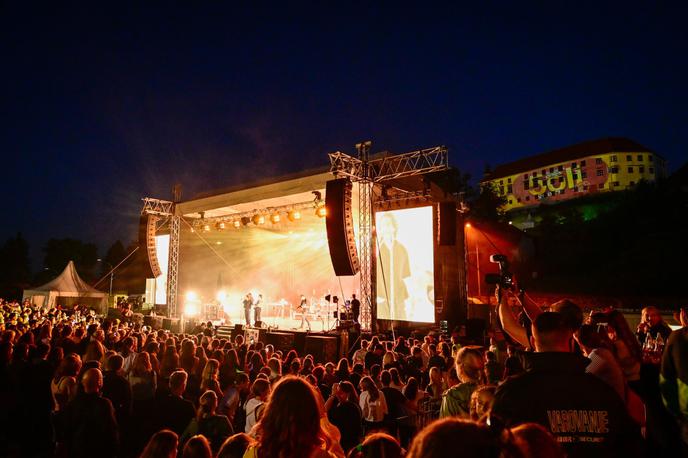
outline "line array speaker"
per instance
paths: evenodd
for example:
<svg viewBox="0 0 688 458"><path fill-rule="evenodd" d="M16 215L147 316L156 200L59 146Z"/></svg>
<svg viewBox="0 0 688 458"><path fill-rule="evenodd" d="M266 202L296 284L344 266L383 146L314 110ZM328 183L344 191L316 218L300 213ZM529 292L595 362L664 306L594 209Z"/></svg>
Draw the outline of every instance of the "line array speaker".
<svg viewBox="0 0 688 458"><path fill-rule="evenodd" d="M145 262L145 270L146 278L156 278L162 274L158 261L155 236L156 234L156 224L159 218L157 215L143 214L140 219L139 230L139 250L147 252L147 262Z"/></svg>
<svg viewBox="0 0 688 458"><path fill-rule="evenodd" d="M438 244L442 246L455 245L456 241L456 225L457 215L455 202L440 202L438 205Z"/></svg>
<svg viewBox="0 0 688 458"><path fill-rule="evenodd" d="M326 185L326 224L329 249L333 267L337 276L352 276L359 272L359 262L354 234L351 197L352 189L352 183L348 178L329 180Z"/></svg>

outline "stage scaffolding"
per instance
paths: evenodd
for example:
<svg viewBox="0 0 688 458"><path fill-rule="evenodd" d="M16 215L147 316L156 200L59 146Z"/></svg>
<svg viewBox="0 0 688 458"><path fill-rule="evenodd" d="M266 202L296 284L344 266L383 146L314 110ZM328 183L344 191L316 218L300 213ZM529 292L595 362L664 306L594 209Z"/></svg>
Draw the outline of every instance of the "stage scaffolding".
<svg viewBox="0 0 688 458"><path fill-rule="evenodd" d="M374 225L374 206L376 202L373 190L376 184L381 185L392 180L448 170L448 149L443 145L400 154L381 153L370 159L371 141L356 144L358 158L341 152L329 153L330 171L335 177L346 177L359 184L359 242L358 246L361 269L359 274L361 307L360 316L362 330L367 331L375 330L373 318L376 304L373 290L376 283ZM144 203L142 213L163 216L169 224L170 240L167 280L167 295L168 317L178 317L178 280L180 229L182 216L178 214L175 202L147 197L142 199ZM313 201L284 206L291 208L306 208L313 205ZM212 219L219 223L228 218L202 218L202 223L206 224ZM247 215L231 215L231 219L256 213L247 211ZM179 201L178 190L175 190L175 201ZM201 221L192 222L196 228ZM275 211L277 207L268 209Z"/></svg>
<svg viewBox="0 0 688 458"><path fill-rule="evenodd" d="M395 155L384 153L379 154L374 159L370 159L371 140L355 144L358 154L357 158L341 152L329 153L330 170L335 177L342 176L359 183L359 250L360 272L360 298L362 306L360 313L361 328L365 331L374 331L374 322L372 318L376 310L375 292L376 278L374 227L374 200L373 186L397 179L448 170L448 150L444 145Z"/></svg>

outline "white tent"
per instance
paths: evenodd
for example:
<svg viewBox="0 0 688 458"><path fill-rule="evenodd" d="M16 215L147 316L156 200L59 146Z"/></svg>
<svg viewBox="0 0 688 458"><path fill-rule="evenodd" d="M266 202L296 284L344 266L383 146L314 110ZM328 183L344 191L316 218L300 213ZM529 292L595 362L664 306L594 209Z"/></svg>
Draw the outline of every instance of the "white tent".
<svg viewBox="0 0 688 458"><path fill-rule="evenodd" d="M76 304L83 304L95 308L99 314L107 312L107 294L94 288L81 279L77 272L73 261L69 261L63 272L58 277L43 285L29 290L25 290L23 294L23 300L27 299L35 305L45 308L53 308L59 305L68 306Z"/></svg>

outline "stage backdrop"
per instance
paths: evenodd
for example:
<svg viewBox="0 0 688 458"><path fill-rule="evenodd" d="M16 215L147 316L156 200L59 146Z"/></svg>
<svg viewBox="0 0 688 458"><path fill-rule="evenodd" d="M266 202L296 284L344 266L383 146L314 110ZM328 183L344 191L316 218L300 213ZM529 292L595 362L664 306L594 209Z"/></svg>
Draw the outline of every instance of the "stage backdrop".
<svg viewBox="0 0 688 458"><path fill-rule="evenodd" d="M433 233L433 210L431 206L380 212L376 212L377 292L377 318L383 319L431 323L435 321L434 292Z"/></svg>

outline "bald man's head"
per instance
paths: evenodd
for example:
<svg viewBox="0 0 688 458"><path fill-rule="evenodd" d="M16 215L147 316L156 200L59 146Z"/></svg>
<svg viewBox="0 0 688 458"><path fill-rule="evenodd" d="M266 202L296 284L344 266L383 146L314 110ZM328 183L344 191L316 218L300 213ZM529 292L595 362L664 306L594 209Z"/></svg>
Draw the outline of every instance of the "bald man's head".
<svg viewBox="0 0 688 458"><path fill-rule="evenodd" d="M102 387L103 383L103 378L102 373L99 369L95 368L91 368L86 371L82 379L82 385L86 393L98 393Z"/></svg>

